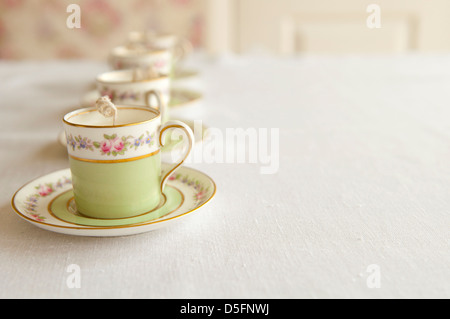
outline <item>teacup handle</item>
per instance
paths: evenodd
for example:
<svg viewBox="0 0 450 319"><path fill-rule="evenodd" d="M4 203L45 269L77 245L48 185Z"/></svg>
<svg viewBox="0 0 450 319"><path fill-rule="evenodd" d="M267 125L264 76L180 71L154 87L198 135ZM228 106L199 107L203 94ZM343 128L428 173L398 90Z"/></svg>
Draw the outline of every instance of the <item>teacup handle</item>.
<svg viewBox="0 0 450 319"><path fill-rule="evenodd" d="M165 103L164 103L160 92L155 90L151 90L145 93L145 101L147 106L149 107L153 107L151 104L151 98L153 95L156 99L158 104L157 110L158 108L161 114L161 119L164 119L164 116L166 111L166 107Z"/></svg>
<svg viewBox="0 0 450 319"><path fill-rule="evenodd" d="M167 181L171 174L182 165L190 154L191 153L194 141L194 134L189 126L184 123L179 121L173 120L169 121L161 127L159 135L159 139L160 147L164 147L164 143L163 143L167 130L172 129L181 129L187 138L187 141L189 144L188 150L187 150L185 155L182 157L181 161L174 165L174 167L169 170L161 180L161 192L162 194L164 189Z"/></svg>
<svg viewBox="0 0 450 319"><path fill-rule="evenodd" d="M193 51L193 47L192 43L188 40L184 38L180 40L175 47L174 58L174 63L176 63L178 62Z"/></svg>

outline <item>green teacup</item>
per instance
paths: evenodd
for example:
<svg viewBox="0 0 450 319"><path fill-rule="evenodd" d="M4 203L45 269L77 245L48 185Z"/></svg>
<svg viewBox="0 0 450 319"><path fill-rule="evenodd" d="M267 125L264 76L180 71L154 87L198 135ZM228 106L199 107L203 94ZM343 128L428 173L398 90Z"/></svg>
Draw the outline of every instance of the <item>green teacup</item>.
<svg viewBox="0 0 450 319"><path fill-rule="evenodd" d="M111 119L105 117L94 108L81 109L70 113L64 116L64 125L66 134L75 201L78 211L82 214L89 217L107 219L127 218L147 213L157 208L165 199L163 195L164 186L168 178L184 161L190 153L193 143L193 132L186 124L176 121L169 121L161 127L161 114L157 109L143 107L117 106L117 116L113 124ZM186 156L162 177L160 153L165 134L167 129L181 129L187 137L189 145Z"/></svg>

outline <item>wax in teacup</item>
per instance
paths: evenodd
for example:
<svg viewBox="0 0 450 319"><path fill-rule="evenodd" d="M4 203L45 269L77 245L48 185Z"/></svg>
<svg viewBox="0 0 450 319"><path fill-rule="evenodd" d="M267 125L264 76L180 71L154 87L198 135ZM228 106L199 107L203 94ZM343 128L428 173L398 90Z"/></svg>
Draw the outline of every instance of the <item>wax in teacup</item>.
<svg viewBox="0 0 450 319"><path fill-rule="evenodd" d="M147 111L131 107L126 108L119 108L117 111L117 115L114 126L119 126L132 124L141 122L153 119L156 115L156 113L152 113ZM74 124L80 125L95 126L113 126L113 119L104 117L103 115L98 112L94 111L89 111L82 113L78 114L70 118L70 122Z"/></svg>

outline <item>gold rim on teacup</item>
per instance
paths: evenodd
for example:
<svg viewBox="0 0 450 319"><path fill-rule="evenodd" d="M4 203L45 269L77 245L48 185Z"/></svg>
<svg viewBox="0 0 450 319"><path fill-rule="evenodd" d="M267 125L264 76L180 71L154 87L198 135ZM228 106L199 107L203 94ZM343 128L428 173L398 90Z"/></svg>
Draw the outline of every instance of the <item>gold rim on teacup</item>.
<svg viewBox="0 0 450 319"><path fill-rule="evenodd" d="M128 58L134 58L144 56L149 56L158 54L169 53L170 51L171 50L159 48L150 48L146 47L146 49L142 51L138 51L131 49L126 46L119 46L111 50L111 55L115 57Z"/></svg>
<svg viewBox="0 0 450 319"><path fill-rule="evenodd" d="M135 126L143 124L149 123L156 120L161 117L161 113L159 110L149 107L128 106L124 105L120 105L116 106L118 110L128 110L132 109L145 111L151 113L155 115L153 118L143 121L130 123L126 124L112 125L97 125L79 124L68 121L74 117L94 112L98 112L97 108L85 108L74 111L69 113L64 116L63 121L65 124L76 127L93 128L115 128L131 126Z"/></svg>
<svg viewBox="0 0 450 319"><path fill-rule="evenodd" d="M169 76L164 74L159 73L158 77L154 78L147 78L136 80L133 79L133 69L124 69L120 70L116 70L103 73L97 76L96 80L100 83L109 85L110 84L128 84L146 82L152 82L162 80L169 78ZM129 80L111 80L106 79L104 78L109 77L113 78L115 76L128 76L129 74Z"/></svg>
<svg viewBox="0 0 450 319"><path fill-rule="evenodd" d="M147 31L132 31L128 33L127 42L126 48L132 48L142 46L149 48L158 49L173 49L180 41L184 39L173 33L169 32L157 32L151 30Z"/></svg>
<svg viewBox="0 0 450 319"><path fill-rule="evenodd" d="M161 72L165 74L169 74L170 72L171 63L173 56L171 50L163 49L151 49L143 48L138 51L133 51L123 46L121 47L117 47L110 51L108 58L108 64L112 66L112 68L116 70L127 69L138 67L145 67L149 65L153 65Z"/></svg>

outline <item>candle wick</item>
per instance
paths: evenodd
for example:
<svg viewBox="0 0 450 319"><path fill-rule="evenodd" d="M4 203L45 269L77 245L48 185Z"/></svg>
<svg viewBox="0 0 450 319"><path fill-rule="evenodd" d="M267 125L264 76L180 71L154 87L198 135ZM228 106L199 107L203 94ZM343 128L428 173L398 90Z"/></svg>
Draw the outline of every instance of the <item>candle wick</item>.
<svg viewBox="0 0 450 319"><path fill-rule="evenodd" d="M103 96L97 100L96 105L98 112L107 118L108 117L112 117L113 119L113 126L115 126L116 119L117 115L117 109L108 96Z"/></svg>

